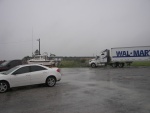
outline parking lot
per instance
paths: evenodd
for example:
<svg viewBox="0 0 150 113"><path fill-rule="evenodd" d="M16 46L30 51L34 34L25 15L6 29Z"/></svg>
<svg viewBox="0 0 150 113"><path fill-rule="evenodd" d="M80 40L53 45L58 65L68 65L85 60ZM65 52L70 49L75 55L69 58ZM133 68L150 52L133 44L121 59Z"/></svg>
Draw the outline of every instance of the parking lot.
<svg viewBox="0 0 150 113"><path fill-rule="evenodd" d="M61 70L63 75L61 81L57 83L55 87L49 88L44 85L40 85L30 86L26 87L14 88L8 92L0 94L0 113L150 113L150 67L136 67L116 68L112 68L108 67L106 68L62 68Z"/></svg>

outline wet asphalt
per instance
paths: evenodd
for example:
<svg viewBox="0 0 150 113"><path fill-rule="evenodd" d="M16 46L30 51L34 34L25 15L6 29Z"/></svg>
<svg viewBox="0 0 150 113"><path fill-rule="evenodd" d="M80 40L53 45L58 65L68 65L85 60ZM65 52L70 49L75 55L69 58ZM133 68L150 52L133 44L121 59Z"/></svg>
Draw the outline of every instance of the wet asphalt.
<svg viewBox="0 0 150 113"><path fill-rule="evenodd" d="M61 81L57 83L55 87L50 88L43 85L37 85L25 87L15 88L6 93L0 93L0 113L150 113L150 67L136 67L116 68L112 68L108 67L106 68L65 68L61 69L63 75Z"/></svg>

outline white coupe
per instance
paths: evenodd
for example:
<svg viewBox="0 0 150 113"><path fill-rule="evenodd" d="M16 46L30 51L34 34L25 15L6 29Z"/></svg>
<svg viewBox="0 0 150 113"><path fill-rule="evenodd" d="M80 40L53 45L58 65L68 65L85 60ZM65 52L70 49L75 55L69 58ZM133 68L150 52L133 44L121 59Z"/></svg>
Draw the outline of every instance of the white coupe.
<svg viewBox="0 0 150 113"><path fill-rule="evenodd" d="M0 93L6 92L9 88L21 86L31 85L36 84L40 84L44 83L48 86L51 87L55 86L56 82L61 80L61 76L60 69L58 68L50 68L42 65L36 64L28 64L26 65L20 65L13 68L7 71L3 72L0 73Z"/></svg>

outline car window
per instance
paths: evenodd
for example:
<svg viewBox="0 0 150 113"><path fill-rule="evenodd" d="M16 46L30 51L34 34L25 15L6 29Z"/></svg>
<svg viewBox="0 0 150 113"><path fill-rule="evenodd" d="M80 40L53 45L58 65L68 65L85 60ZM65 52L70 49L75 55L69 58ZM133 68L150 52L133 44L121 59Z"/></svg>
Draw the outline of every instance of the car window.
<svg viewBox="0 0 150 113"><path fill-rule="evenodd" d="M8 64L11 69L13 67L16 66L16 62L14 61L12 61Z"/></svg>
<svg viewBox="0 0 150 113"><path fill-rule="evenodd" d="M6 66L9 62L10 64L10 61L6 61L2 63L1 66Z"/></svg>
<svg viewBox="0 0 150 113"><path fill-rule="evenodd" d="M30 66L31 70L31 72L39 71L44 70L48 70L46 68L39 66Z"/></svg>
<svg viewBox="0 0 150 113"><path fill-rule="evenodd" d="M27 67L23 67L17 70L13 73L13 75L22 74L30 72L29 66L25 66Z"/></svg>
<svg viewBox="0 0 150 113"><path fill-rule="evenodd" d="M7 75L8 74L9 74L18 68L20 67L17 66L15 67L14 67L4 72L3 74Z"/></svg>

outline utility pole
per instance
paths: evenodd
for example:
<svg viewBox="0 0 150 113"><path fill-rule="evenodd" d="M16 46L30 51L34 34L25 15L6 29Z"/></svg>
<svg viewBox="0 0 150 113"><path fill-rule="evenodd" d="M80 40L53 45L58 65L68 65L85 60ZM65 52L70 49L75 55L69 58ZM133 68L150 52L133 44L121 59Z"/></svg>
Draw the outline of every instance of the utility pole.
<svg viewBox="0 0 150 113"><path fill-rule="evenodd" d="M32 28L32 58L33 56L33 26Z"/></svg>
<svg viewBox="0 0 150 113"><path fill-rule="evenodd" d="M36 41L39 41L39 55L41 55L40 52L40 38Z"/></svg>

